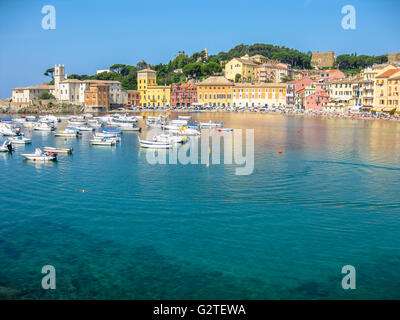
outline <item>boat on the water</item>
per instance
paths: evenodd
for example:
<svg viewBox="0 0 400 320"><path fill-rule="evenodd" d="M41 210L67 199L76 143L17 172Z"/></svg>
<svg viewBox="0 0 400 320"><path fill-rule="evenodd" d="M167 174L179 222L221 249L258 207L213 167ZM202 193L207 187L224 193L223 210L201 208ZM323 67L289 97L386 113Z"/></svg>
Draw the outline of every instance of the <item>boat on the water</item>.
<svg viewBox="0 0 400 320"><path fill-rule="evenodd" d="M97 137L94 137L90 142L91 145L110 146L114 146L116 144L116 140L112 138L105 137L101 138Z"/></svg>
<svg viewBox="0 0 400 320"><path fill-rule="evenodd" d="M223 123L222 122L218 122L214 123L210 120L209 122L200 122L200 127L203 128L221 128L223 127Z"/></svg>
<svg viewBox="0 0 400 320"><path fill-rule="evenodd" d="M75 128L79 131L90 131L90 132L95 130L94 128L86 125L80 125L82 126L78 126Z"/></svg>
<svg viewBox="0 0 400 320"><path fill-rule="evenodd" d="M54 136L57 137L79 137L80 133L76 128L67 128L63 130L61 130L59 131L54 133Z"/></svg>
<svg viewBox="0 0 400 320"><path fill-rule="evenodd" d="M49 147L45 147L42 149L46 152L49 152L57 154L71 154L73 150L72 148L65 148Z"/></svg>
<svg viewBox="0 0 400 320"><path fill-rule="evenodd" d="M138 136L140 146L144 148L157 149L168 149L172 148L172 144L169 142L161 142L145 140L141 140Z"/></svg>
<svg viewBox="0 0 400 320"><path fill-rule="evenodd" d="M12 144L7 138L2 144L0 147L0 152L12 152L13 150Z"/></svg>
<svg viewBox="0 0 400 320"><path fill-rule="evenodd" d="M9 137L8 140L13 144L29 144L33 141L30 139L26 138L22 136L16 136L14 137Z"/></svg>
<svg viewBox="0 0 400 320"><path fill-rule="evenodd" d="M0 125L0 135L7 136L16 136L21 134L21 128L19 128L15 126L10 123L1 122Z"/></svg>
<svg viewBox="0 0 400 320"><path fill-rule="evenodd" d="M218 128L217 131L220 132L232 132L233 130L233 128Z"/></svg>
<svg viewBox="0 0 400 320"><path fill-rule="evenodd" d="M56 154L52 152L43 152L40 148L36 148L35 153L31 154L21 154L26 160L37 161L57 161L57 154Z"/></svg>
<svg viewBox="0 0 400 320"><path fill-rule="evenodd" d="M181 120L191 120L192 117L190 116L178 116L178 119Z"/></svg>
<svg viewBox="0 0 400 320"><path fill-rule="evenodd" d="M182 144L187 142L188 141L188 137L186 136L178 136L163 134L159 134L161 135L154 136L153 139L154 142L161 142L173 144L182 143Z"/></svg>
<svg viewBox="0 0 400 320"><path fill-rule="evenodd" d="M43 131L48 132L56 130L53 124L54 123L43 122L39 122L34 126L34 130L37 131Z"/></svg>

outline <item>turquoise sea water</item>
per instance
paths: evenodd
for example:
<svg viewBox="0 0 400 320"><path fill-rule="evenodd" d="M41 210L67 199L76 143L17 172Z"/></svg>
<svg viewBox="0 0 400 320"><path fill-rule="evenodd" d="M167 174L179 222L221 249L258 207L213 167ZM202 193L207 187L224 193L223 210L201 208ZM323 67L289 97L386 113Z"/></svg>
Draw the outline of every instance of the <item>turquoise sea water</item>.
<svg viewBox="0 0 400 320"><path fill-rule="evenodd" d="M12 156L0 153L0 298L24 299L343 299L400 298L400 161L400 124L392 122L313 118L258 114L209 113L192 115L203 120L223 121L226 127L255 129L255 171L249 176L235 176L236 165L152 165L147 162L145 151L139 150L136 133L124 133L121 145L113 148L89 147L87 133L80 139L65 140L46 133L26 132L33 140L32 146L20 146ZM24 161L19 154L44 145L71 146L75 150L73 156L60 156L58 163L40 164ZM41 287L41 267L53 264L57 273L57 290L44 291ZM344 265L353 265L357 272L357 290L343 290L341 269Z"/></svg>

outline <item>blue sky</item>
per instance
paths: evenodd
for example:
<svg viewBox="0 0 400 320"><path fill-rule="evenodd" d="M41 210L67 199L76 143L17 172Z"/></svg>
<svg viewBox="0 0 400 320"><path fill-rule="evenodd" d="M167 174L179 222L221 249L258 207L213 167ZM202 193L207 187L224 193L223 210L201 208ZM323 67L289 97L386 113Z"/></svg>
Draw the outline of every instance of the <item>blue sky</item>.
<svg viewBox="0 0 400 320"><path fill-rule="evenodd" d="M210 54L228 50L238 44L269 43L298 49L304 52L334 50L336 54L351 53L379 55L389 52L400 52L399 29L400 1L347 0L341 1L319 0L266 0L238 1L215 0L211 1L175 0L130 1L112 0L28 0L0 0L0 98L9 98L13 87L40 84L50 79L42 74L48 68L60 63L65 65L67 74L93 74L98 69L106 68L115 63L134 64L143 59L152 64L169 61L178 51L183 50L189 54L207 48ZM344 30L341 26L341 7L350 4L356 8L356 30ZM53 5L56 10L56 30L43 30L41 26L43 5Z"/></svg>

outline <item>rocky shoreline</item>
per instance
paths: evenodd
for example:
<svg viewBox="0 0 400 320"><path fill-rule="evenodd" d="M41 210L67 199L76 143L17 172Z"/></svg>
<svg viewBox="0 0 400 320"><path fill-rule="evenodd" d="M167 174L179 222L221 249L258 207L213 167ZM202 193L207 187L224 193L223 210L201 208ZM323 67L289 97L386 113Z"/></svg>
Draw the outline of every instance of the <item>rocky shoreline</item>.
<svg viewBox="0 0 400 320"><path fill-rule="evenodd" d="M0 100L0 113L13 115L20 114L29 114L33 115L48 114L79 114L84 113L84 107L80 105L76 105L65 103L58 103L54 100L42 100L36 103L32 104L17 104L13 103L8 100Z"/></svg>

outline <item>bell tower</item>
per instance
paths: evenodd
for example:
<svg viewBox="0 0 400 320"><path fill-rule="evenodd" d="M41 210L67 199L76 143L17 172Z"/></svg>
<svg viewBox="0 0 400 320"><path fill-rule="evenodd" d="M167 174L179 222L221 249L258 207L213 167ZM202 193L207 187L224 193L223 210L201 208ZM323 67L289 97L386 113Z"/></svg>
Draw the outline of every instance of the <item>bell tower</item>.
<svg viewBox="0 0 400 320"><path fill-rule="evenodd" d="M60 100L60 82L64 80L65 78L65 74L64 65L55 65L54 70L54 79L55 91L56 99Z"/></svg>

